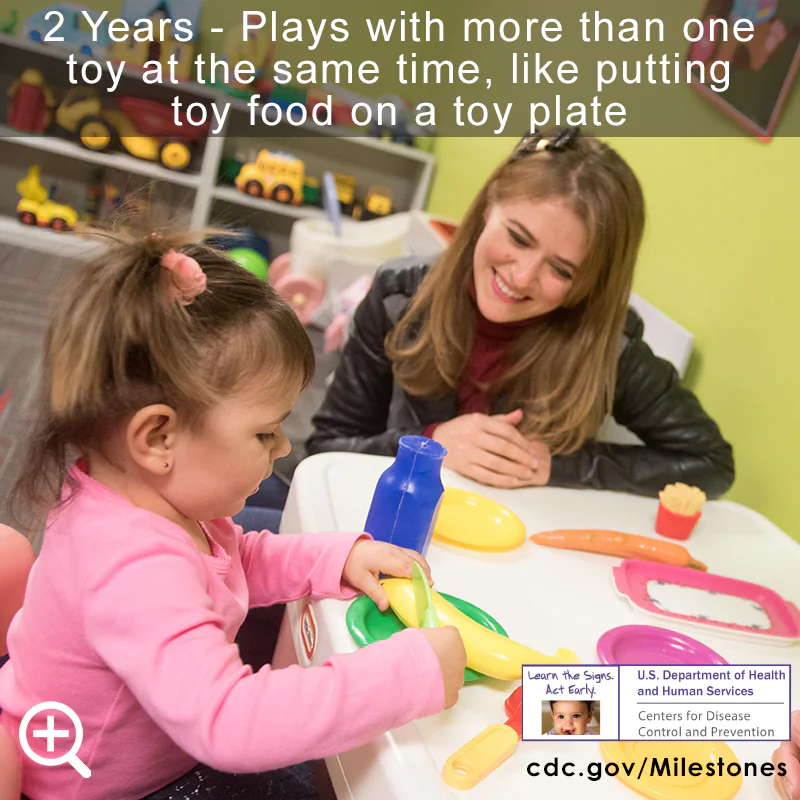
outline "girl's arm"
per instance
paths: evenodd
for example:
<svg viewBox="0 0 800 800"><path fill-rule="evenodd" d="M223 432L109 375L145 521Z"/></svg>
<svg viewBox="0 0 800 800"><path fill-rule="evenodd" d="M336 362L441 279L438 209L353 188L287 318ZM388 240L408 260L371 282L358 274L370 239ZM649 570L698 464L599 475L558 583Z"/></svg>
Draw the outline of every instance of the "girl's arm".
<svg viewBox="0 0 800 800"><path fill-rule="evenodd" d="M237 532L238 547L250 594L250 606L257 606L288 602L305 596L346 598L355 596L357 592L342 582L343 569L352 548L358 538L370 538L365 533L320 533L293 535L276 535L268 531L252 532L241 536L240 528Z"/></svg>
<svg viewBox="0 0 800 800"><path fill-rule="evenodd" d="M228 772L257 772L328 756L365 744L385 731L442 710L445 690L436 655L419 630L410 629L350 654L339 655L314 668L291 667L277 671L266 666L256 673L242 663L233 635L211 602L201 555L192 545L167 536L147 537L139 529L124 537L110 536L109 546L93 554L94 565L84 591L86 637L104 663L123 681L147 714L186 752L211 767Z"/></svg>
<svg viewBox="0 0 800 800"><path fill-rule="evenodd" d="M705 412L694 394L681 386L677 372L671 363L656 356L641 338L633 335L626 344L620 357L613 415L618 423L627 427L643 441L645 446L590 442L573 454L552 457L550 486L580 486L629 492L655 497L668 483L681 482L700 487L710 499L723 495L732 485L735 473L732 447L723 438L718 426Z"/></svg>
<svg viewBox="0 0 800 800"><path fill-rule="evenodd" d="M349 336L336 369L334 379L318 412L312 419L314 430L306 444L308 455L330 451L357 452L392 456L396 454L399 440L403 435L423 435L426 425L386 430L394 382L391 364L385 353L384 342L393 325L384 306L384 274L379 272L370 290L355 312Z"/></svg>

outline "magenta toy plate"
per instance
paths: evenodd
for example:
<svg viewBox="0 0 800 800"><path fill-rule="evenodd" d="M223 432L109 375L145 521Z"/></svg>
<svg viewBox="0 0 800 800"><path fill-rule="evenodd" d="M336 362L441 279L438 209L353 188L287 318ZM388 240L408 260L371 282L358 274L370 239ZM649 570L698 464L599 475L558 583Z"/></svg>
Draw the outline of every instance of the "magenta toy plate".
<svg viewBox="0 0 800 800"><path fill-rule="evenodd" d="M675 624L701 628L721 636L780 645L788 645L800 641L800 612L797 607L774 591L761 585L687 568L633 559L629 559L613 569L615 586L619 594L627 598L638 612L668 620Z"/></svg>
<svg viewBox="0 0 800 800"><path fill-rule="evenodd" d="M723 665L729 663L717 653L693 638L668 629L645 625L626 625L609 630L598 640L597 652L600 663L626 665L654 664L673 665Z"/></svg>

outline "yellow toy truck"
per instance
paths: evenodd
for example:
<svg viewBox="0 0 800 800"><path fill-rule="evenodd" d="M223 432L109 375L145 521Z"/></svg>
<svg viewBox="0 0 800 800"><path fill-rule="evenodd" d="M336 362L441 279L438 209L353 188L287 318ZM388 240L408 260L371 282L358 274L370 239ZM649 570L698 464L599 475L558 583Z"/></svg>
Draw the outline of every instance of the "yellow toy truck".
<svg viewBox="0 0 800 800"><path fill-rule="evenodd" d="M190 125L184 117L179 125L174 121L172 108L153 101L127 96L116 97L117 109L104 108L96 91L86 87L77 87L68 92L56 112L56 123L67 132L76 136L84 147L93 151L104 152L112 149L118 144L134 157L160 163L168 169L179 171L187 170L192 162L197 140L208 131L208 123L198 126Z"/></svg>
<svg viewBox="0 0 800 800"><path fill-rule="evenodd" d="M251 196L271 199L284 204L299 205L303 202L305 171L304 162L288 154L261 149L255 162L244 163L234 183L238 190Z"/></svg>
<svg viewBox="0 0 800 800"><path fill-rule="evenodd" d="M381 186L370 186L362 207L356 209L357 213L353 216L362 221L366 221L389 215L392 209L392 205L390 191L387 187Z"/></svg>
<svg viewBox="0 0 800 800"><path fill-rule="evenodd" d="M30 167L27 176L16 184L16 189L21 198L16 208L19 221L24 224L50 228L57 231L69 231L74 229L79 219L78 213L70 206L58 203L53 200L49 199L48 193L41 184L39 176L39 167L35 165Z"/></svg>

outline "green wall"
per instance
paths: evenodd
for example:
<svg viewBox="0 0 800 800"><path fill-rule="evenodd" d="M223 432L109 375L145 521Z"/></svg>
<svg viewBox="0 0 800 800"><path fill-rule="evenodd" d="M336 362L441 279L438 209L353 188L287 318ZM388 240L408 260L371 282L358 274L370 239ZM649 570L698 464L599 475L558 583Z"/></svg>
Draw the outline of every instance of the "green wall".
<svg viewBox="0 0 800 800"><path fill-rule="evenodd" d="M734 446L738 478L727 498L756 509L800 541L800 471L796 461L800 452L800 416L797 409L800 386L797 348L800 344L800 271L800 223L796 193L800 175L800 140L775 138L769 145L749 138L702 139L607 139L632 165L642 183L648 205L648 228L633 289L695 335L695 353L685 380ZM429 210L456 218L463 213L482 181L513 144L512 140L444 139L438 142L439 165Z"/></svg>

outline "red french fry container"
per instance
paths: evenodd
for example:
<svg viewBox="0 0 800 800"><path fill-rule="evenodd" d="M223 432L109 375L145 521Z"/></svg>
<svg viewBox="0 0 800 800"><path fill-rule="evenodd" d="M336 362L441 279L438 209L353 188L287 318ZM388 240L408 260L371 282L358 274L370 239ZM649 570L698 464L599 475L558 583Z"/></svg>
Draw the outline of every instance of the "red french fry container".
<svg viewBox="0 0 800 800"><path fill-rule="evenodd" d="M678 514L667 509L663 504L659 504L655 527L656 532L661 535L673 539L684 540L688 539L702 514L700 511L693 515L688 515Z"/></svg>

